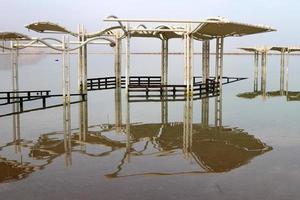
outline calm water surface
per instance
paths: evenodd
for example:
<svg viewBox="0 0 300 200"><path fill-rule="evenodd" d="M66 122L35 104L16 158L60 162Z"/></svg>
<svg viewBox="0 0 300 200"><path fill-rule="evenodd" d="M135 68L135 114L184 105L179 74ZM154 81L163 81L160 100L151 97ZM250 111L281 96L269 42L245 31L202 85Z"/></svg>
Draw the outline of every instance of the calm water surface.
<svg viewBox="0 0 300 200"><path fill-rule="evenodd" d="M223 86L220 126L216 127L215 98L190 102L150 102L128 103L123 92L121 102L115 102L115 90L89 92L88 98L88 114L89 130L86 135L79 134L80 119L79 104L72 105L72 134L67 143L63 133L63 108L58 108L20 114L20 134L14 135L13 117L0 118L0 191L1 199L231 199L298 199L300 194L300 148L299 99L300 83L298 76L300 72L300 56L290 56L289 67L289 96L280 96L278 92L280 87L280 56L268 56L266 84L267 93L256 92L253 96L254 69L252 56L224 56L224 76L248 77L249 79ZM21 57L20 76L20 89L51 89L54 94L61 91L60 61L56 62L57 55L25 55ZM160 75L160 55L132 55L132 75ZM113 55L90 55L88 77L100 77L113 75ZM170 83L183 83L183 55L170 55L169 74ZM0 90L10 90L11 82L8 56L1 55L0 78ZM72 90L76 93L76 57L72 55ZM200 74L200 56L195 56L195 74ZM115 120L118 113L123 123ZM214 58L211 62L213 72ZM9 108L1 108L1 112Z"/></svg>

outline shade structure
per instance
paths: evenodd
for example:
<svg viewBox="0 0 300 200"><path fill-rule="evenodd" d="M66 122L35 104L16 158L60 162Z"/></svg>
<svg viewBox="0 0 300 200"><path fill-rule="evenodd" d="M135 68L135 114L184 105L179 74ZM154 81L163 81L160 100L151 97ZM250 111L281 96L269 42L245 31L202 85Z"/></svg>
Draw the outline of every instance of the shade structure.
<svg viewBox="0 0 300 200"><path fill-rule="evenodd" d="M208 38L212 39L213 38L219 37L240 36L249 35L253 34L267 32L274 31L276 30L268 26L257 25L235 22L230 21L224 18L216 17L218 18L208 18L206 22L199 24L193 32L194 38L200 40L198 39Z"/></svg>
<svg viewBox="0 0 300 200"><path fill-rule="evenodd" d="M241 36L253 34L274 31L276 30L269 26L257 25L242 23L229 21L228 19L219 17L215 17L213 18L209 18L205 20L200 21L182 20L150 20L120 19L116 18L112 19L106 19L103 21L111 21L133 23L140 22L147 23L151 22L158 23L166 23L152 29L148 29L144 24L138 26L133 30L130 31L132 37L160 37L164 36L166 39L177 38L183 37L184 33L185 27L172 27L165 24L191 24L196 25L190 32L193 38L197 40L204 40L213 39L218 37ZM132 29L130 26L129 30Z"/></svg>
<svg viewBox="0 0 300 200"><path fill-rule="evenodd" d="M239 48L239 49L250 52L260 52L267 51L271 50L271 51L288 52L293 52L300 51L300 47L294 46L261 46L257 47L243 47Z"/></svg>
<svg viewBox="0 0 300 200"><path fill-rule="evenodd" d="M0 32L0 40L7 41L22 40L30 40L32 39L28 36L24 34L16 32Z"/></svg>
<svg viewBox="0 0 300 200"><path fill-rule="evenodd" d="M285 46L274 46L270 48L270 50L282 52L285 52L289 50L289 47Z"/></svg>
<svg viewBox="0 0 300 200"><path fill-rule="evenodd" d="M288 51L289 49L289 52L293 52L300 51L300 47L289 47Z"/></svg>
<svg viewBox="0 0 300 200"><path fill-rule="evenodd" d="M239 49L250 52L262 52L270 50L272 47L264 46L260 46L262 47L243 47L239 48Z"/></svg>
<svg viewBox="0 0 300 200"><path fill-rule="evenodd" d="M25 26L27 28L34 31L42 33L46 32L61 33L70 34L74 36L77 36L77 33L75 33L58 24L50 22L35 22L30 24L29 24Z"/></svg>

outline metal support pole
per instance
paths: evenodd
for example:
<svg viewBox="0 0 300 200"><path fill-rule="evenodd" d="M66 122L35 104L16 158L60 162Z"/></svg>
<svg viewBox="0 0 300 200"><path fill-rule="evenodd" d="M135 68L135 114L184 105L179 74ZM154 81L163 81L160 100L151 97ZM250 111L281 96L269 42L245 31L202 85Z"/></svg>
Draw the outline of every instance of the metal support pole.
<svg viewBox="0 0 300 200"><path fill-rule="evenodd" d="M85 94L81 97L85 98L85 101L87 98L87 45L84 45L78 49L78 89L80 94ZM78 39L81 45L83 43L87 40L86 34L86 31L82 25L79 25L78 29Z"/></svg>
<svg viewBox="0 0 300 200"><path fill-rule="evenodd" d="M87 99L87 51L86 45L81 47L78 50L78 89L80 95L81 93L80 100L84 102L79 103L79 138L81 141L85 141L88 130L88 107L87 102L85 102ZM80 44L82 44L86 40L84 27L81 25L79 25L78 30L78 39Z"/></svg>
<svg viewBox="0 0 300 200"><path fill-rule="evenodd" d="M186 24L186 33L184 34L185 46L185 68L185 82L187 94L188 96L192 96L193 94L193 39L191 35L191 24Z"/></svg>
<svg viewBox="0 0 300 200"><path fill-rule="evenodd" d="M222 89L222 85L223 69L223 44L224 38L222 37L217 37L216 40L216 67L215 71L216 81L220 83L219 86L221 91Z"/></svg>
<svg viewBox="0 0 300 200"><path fill-rule="evenodd" d="M216 40L216 63L215 70L216 82L218 82L219 88L219 94L215 99L215 125L218 127L222 126L222 86L223 68L223 46L224 38L222 37L217 37Z"/></svg>
<svg viewBox="0 0 300 200"><path fill-rule="evenodd" d="M208 40L206 40L202 42L202 82L205 83L206 83L207 79L209 78L210 68L209 64L210 58L210 41Z"/></svg>
<svg viewBox="0 0 300 200"><path fill-rule="evenodd" d="M287 97L289 92L288 86L289 80L288 81L289 77L289 50L287 53L286 59L285 70L286 68L285 73L285 93Z"/></svg>
<svg viewBox="0 0 300 200"><path fill-rule="evenodd" d="M168 83L168 39L162 39L162 43L161 62L161 85L167 85ZM163 125L167 124L168 122L168 108L167 93L168 93L165 89L167 88L163 87L162 95L161 110L161 120Z"/></svg>
<svg viewBox="0 0 300 200"><path fill-rule="evenodd" d="M84 66L83 68L84 63L83 58L84 60L83 51L83 47L80 47L78 50L78 88L79 94L83 94L83 70ZM83 43L83 27L80 25L78 25L78 38L79 44Z"/></svg>
<svg viewBox="0 0 300 200"><path fill-rule="evenodd" d="M168 39L162 39L162 44L161 61L161 85L167 85L168 81Z"/></svg>
<svg viewBox="0 0 300 200"><path fill-rule="evenodd" d="M128 95L128 93L130 81L129 78L130 80L130 35L129 31L130 27L129 27L130 25L131 24L127 23L126 31L127 31L126 43L126 47L125 52L126 58L125 63L126 61L125 75L126 79L125 81L125 85L126 95Z"/></svg>
<svg viewBox="0 0 300 200"><path fill-rule="evenodd" d="M256 51L254 54L254 92L258 92L258 70L259 56L259 52Z"/></svg>
<svg viewBox="0 0 300 200"><path fill-rule="evenodd" d="M121 43L120 34L118 31L115 36L115 74L116 88L120 88L121 86Z"/></svg>
<svg viewBox="0 0 300 200"><path fill-rule="evenodd" d="M284 84L285 80L284 82L285 75L284 71L285 59L285 50L282 50L281 53L280 68L280 94L283 95L284 93L284 92L285 87L284 89L285 82Z"/></svg>
<svg viewBox="0 0 300 200"><path fill-rule="evenodd" d="M267 71L266 66L266 61L267 53L268 52L264 51L262 53L261 64L262 66L261 71L262 69L261 74L261 87L262 95L265 100L266 96L266 69Z"/></svg>

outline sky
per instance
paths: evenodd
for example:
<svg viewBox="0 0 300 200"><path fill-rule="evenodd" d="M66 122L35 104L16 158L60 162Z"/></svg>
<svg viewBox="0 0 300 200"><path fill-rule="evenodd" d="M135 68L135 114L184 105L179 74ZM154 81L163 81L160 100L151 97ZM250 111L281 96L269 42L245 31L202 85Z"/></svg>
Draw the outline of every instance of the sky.
<svg viewBox="0 0 300 200"><path fill-rule="evenodd" d="M140 0L41 0L0 0L1 4L0 11L0 31L15 31L25 33L29 35L36 36L35 32L29 32L23 26L27 24L36 21L49 21L58 23L72 30L77 30L77 24L83 24L89 32L97 31L114 24L101 21L109 15L114 15L120 18L166 19L191 20L202 20L209 17L219 16L224 17L232 21L254 24L270 25L278 31L274 32L248 36L237 38L227 38L225 41L225 51L236 52L238 47L246 46L269 45L300 45L300 27L299 23L300 15L300 1L296 0L250 0L210 0L206 1L200 0L152 0L150 1ZM150 41L137 39L134 44L135 51L150 50L159 50L159 43ZM176 40L172 46L172 50L176 51L180 44Z"/></svg>

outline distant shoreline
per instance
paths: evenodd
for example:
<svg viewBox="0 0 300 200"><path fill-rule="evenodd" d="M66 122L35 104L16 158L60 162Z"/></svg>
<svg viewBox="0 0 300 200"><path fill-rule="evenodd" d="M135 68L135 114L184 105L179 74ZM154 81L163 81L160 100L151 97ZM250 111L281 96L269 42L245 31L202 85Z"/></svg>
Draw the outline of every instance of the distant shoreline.
<svg viewBox="0 0 300 200"><path fill-rule="evenodd" d="M19 52L19 54L26 55L31 55L44 54L48 54L59 55L62 53L52 52ZM159 52L132 52L129 54L136 55L161 55L161 53ZM224 53L224 55L254 55L253 53L249 53L231 52L227 52L229 53ZM115 54L112 52L90 52L87 54L93 54L98 55L96 54L102 55L100 54L106 55L104 54L113 55ZM169 55L182 55L185 53L181 52L170 52ZM0 55L10 54L10 52L0 52ZM268 53L268 55L282 55L279 53ZM300 55L300 53L291 53L288 55L293 55L297 56ZM200 55L203 53L195 52L194 55ZM70 52L70 54L77 54L77 52ZM215 55L216 53L212 52L214 53L210 53L210 55ZM121 53L124 54L126 53Z"/></svg>

